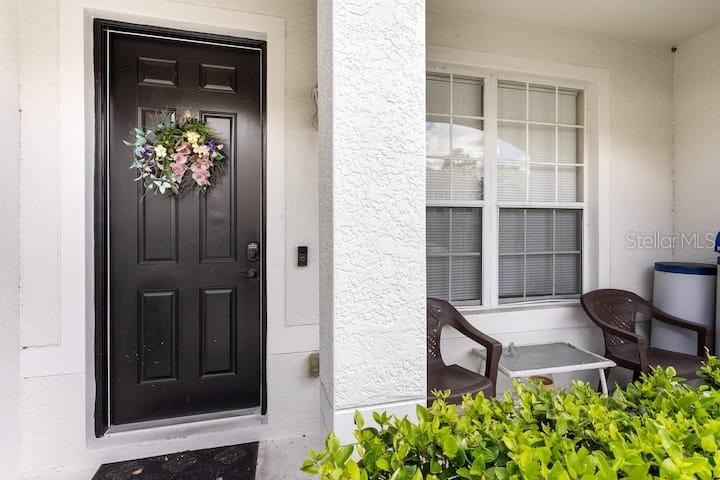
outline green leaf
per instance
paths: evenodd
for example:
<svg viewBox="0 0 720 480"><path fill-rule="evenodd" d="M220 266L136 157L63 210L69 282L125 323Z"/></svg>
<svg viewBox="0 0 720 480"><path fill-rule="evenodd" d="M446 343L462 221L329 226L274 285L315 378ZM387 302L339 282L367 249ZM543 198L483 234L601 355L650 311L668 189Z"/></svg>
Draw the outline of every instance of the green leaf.
<svg viewBox="0 0 720 480"><path fill-rule="evenodd" d="M334 460L336 465L341 467L344 466L348 459L352 454L354 450L354 446L351 444L339 448L334 455Z"/></svg>
<svg viewBox="0 0 720 480"><path fill-rule="evenodd" d="M328 436L326 442L326 448L330 453L334 455L334 454L340 447L340 443L335 434L331 432Z"/></svg>
<svg viewBox="0 0 720 480"><path fill-rule="evenodd" d="M390 464L387 459L383 458L381 458L377 460L375 464L377 468L383 471L390 471Z"/></svg>
<svg viewBox="0 0 720 480"><path fill-rule="evenodd" d="M315 474L315 475L319 473L319 469L315 463L311 460L305 460L302 465L301 467L301 471L302 471L309 474Z"/></svg>
<svg viewBox="0 0 720 480"><path fill-rule="evenodd" d="M357 429L362 430L362 429L364 425L364 420L362 415L359 410L355 410L354 415L354 422L356 426Z"/></svg>
<svg viewBox="0 0 720 480"><path fill-rule="evenodd" d="M450 458L454 458L457 454L459 448L459 444L453 435L447 435L444 439L442 443L443 453Z"/></svg>
<svg viewBox="0 0 720 480"><path fill-rule="evenodd" d="M361 479L360 470L358 466L353 460L349 460L346 465L346 470L349 477L349 480L359 480Z"/></svg>
<svg viewBox="0 0 720 480"><path fill-rule="evenodd" d="M718 446L715 439L713 435L708 435L701 438L701 446L705 451L710 452L714 452L718 450Z"/></svg>

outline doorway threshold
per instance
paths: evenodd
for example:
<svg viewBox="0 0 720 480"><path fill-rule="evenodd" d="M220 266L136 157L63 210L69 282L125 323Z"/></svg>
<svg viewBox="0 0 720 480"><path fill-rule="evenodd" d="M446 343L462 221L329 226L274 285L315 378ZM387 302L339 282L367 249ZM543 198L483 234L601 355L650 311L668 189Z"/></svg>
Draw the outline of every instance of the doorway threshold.
<svg viewBox="0 0 720 480"><path fill-rule="evenodd" d="M204 422L215 420L228 420L232 419L243 420L257 419L260 423L264 423L264 416L261 416L261 407L252 407L254 408L232 410L192 415L188 416L176 417L117 425L111 425L107 430L106 435L110 435L169 426L182 425Z"/></svg>

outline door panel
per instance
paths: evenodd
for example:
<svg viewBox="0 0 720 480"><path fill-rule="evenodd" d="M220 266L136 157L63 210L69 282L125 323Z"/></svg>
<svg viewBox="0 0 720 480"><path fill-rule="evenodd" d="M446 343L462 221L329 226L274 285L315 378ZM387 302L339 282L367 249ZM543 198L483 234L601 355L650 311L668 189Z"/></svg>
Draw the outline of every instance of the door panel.
<svg viewBox="0 0 720 480"><path fill-rule="evenodd" d="M237 239L235 233L235 182L225 182L223 177L214 185L213 195L200 197L200 220L201 262L236 262L236 253ZM226 153L228 153L228 160L224 167L224 175L231 179L235 168L234 147L234 131L236 123L236 115L232 113L206 112L201 112L200 118L204 120L227 142Z"/></svg>
<svg viewBox="0 0 720 480"><path fill-rule="evenodd" d="M261 48L238 48L111 32L108 47L109 60L107 120L108 126L107 200L108 204L108 305L109 409L110 425L261 406L263 370L262 294L263 282L262 232L263 218L263 65ZM184 115L186 111L209 122L225 145L226 161L206 195L194 190L178 196L148 193L129 168L132 150L122 143L138 125L152 129L162 114ZM253 262L245 258L246 245L251 242L260 242L261 257ZM242 274L252 268L259 274L249 279Z"/></svg>
<svg viewBox="0 0 720 480"><path fill-rule="evenodd" d="M203 289L201 301L202 307L201 311L202 335L201 356L202 360L201 371L202 376L222 374L236 374L235 361L235 317L235 289Z"/></svg>
<svg viewBox="0 0 720 480"><path fill-rule="evenodd" d="M164 291L139 291L139 328L141 351L140 356L138 378L139 383L150 382L158 380L177 380L177 362L176 358L177 348L177 322L178 318L177 299L177 291L172 290Z"/></svg>

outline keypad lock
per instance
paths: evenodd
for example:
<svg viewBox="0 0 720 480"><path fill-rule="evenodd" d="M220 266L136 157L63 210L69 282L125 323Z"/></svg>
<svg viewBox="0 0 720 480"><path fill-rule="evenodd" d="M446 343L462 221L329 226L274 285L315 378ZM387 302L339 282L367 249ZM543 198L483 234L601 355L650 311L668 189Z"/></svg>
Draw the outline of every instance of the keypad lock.
<svg viewBox="0 0 720 480"><path fill-rule="evenodd" d="M251 242L247 244L246 253L246 257L248 261L253 262L258 262L260 255L259 248L259 244L256 242Z"/></svg>

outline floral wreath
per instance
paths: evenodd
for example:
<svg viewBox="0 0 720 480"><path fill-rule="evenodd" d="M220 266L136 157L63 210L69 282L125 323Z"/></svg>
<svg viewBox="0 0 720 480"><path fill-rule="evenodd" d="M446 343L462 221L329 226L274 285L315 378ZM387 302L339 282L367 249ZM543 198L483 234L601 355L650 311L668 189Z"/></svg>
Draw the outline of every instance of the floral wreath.
<svg viewBox="0 0 720 480"><path fill-rule="evenodd" d="M188 115L182 121L168 120L160 122L154 131L145 129L134 129L135 141L124 143L134 148L134 156L130 169L138 169L137 182L142 180L147 190L158 191L161 195L168 191L177 195L186 187L200 187L200 192L205 193L216 176L224 161L223 144L213 137L213 133L206 122ZM186 176L188 170L192 173Z"/></svg>

